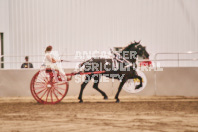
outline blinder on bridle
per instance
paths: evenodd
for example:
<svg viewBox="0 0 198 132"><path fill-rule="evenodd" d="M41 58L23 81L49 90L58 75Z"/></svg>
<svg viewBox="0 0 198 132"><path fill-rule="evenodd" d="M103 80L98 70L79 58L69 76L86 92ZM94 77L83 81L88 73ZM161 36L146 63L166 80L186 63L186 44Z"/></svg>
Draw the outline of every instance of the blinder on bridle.
<svg viewBox="0 0 198 132"><path fill-rule="evenodd" d="M140 43L141 41L138 42L134 41L134 43L132 43L135 47L137 52L139 53L136 53L140 56L141 56L145 59L149 58L149 55L147 51L146 52L146 47L141 45Z"/></svg>

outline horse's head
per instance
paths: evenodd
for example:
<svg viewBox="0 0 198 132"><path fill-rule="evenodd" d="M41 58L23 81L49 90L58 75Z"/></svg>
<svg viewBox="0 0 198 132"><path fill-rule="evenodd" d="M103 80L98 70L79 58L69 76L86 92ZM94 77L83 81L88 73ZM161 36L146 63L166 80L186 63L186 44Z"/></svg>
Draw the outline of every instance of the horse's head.
<svg viewBox="0 0 198 132"><path fill-rule="evenodd" d="M146 49L146 46L143 46L139 43L141 42L134 42L136 43L135 47L135 51L138 53L136 54L140 56L144 58L142 59L148 59L149 58L149 54Z"/></svg>
<svg viewBox="0 0 198 132"><path fill-rule="evenodd" d="M131 56L128 60L133 62L137 60L136 59L137 55L144 58L144 59L148 59L149 57L149 55L147 51L146 52L146 47L141 45L139 40L139 42L133 41L135 42L131 42L128 46L123 49L121 54L123 57L124 53L124 51L134 52L133 53L135 54L135 58L134 55L132 59ZM127 56L129 57L130 55L129 53ZM125 55L126 57L126 53Z"/></svg>

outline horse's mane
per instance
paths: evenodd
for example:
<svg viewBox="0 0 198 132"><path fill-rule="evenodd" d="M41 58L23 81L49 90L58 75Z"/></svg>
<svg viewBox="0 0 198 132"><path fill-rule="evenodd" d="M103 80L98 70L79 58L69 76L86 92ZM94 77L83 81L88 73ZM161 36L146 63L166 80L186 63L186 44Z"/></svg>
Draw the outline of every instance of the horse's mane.
<svg viewBox="0 0 198 132"><path fill-rule="evenodd" d="M134 46L135 48L135 45L139 44L141 42L131 42L130 44L124 47L123 47L122 51L129 51L130 48Z"/></svg>

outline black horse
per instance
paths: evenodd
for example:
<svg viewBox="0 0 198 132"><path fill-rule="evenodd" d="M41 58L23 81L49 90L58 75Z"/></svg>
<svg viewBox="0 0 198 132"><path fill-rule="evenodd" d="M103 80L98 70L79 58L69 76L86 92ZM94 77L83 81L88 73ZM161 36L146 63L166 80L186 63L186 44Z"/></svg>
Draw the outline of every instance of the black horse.
<svg viewBox="0 0 198 132"><path fill-rule="evenodd" d="M121 81L116 95L115 98L117 103L119 103L119 99L118 97L121 90L123 86L128 79L131 79L136 78L140 80L140 84L135 87L135 89L140 89L138 88L142 87L142 79L140 75L139 77L136 71L136 58L137 56L141 56L144 58L149 58L149 55L145 47L140 44L140 42L134 42L125 47L120 53L119 55L114 52L114 59L97 58L93 58L82 63L81 62L81 68L84 64L85 68L84 72L104 71L106 71L104 73L100 74L96 74L86 75L85 81L81 84L81 88L80 93L78 98L80 101L78 102L82 103L83 102L82 97L83 91L85 87L91 79L92 78L94 79L94 83L93 88L97 90L99 92L104 96L104 99L108 99L108 96L98 87L99 83L99 80L102 75L107 77L117 79ZM114 67L117 65L117 66L115 69Z"/></svg>

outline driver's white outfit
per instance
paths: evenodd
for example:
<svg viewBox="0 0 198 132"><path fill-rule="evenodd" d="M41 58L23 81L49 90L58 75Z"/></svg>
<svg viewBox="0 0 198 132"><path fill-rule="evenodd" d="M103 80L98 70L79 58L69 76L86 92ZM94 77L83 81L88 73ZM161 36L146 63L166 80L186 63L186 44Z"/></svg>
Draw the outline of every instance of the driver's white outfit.
<svg viewBox="0 0 198 132"><path fill-rule="evenodd" d="M59 59L55 59L56 57L53 55L51 51L48 51L45 53L44 64L46 68L51 68L53 70L54 69L59 70L59 72L61 76L62 79L63 75L65 79L65 73L63 69L62 68L60 62L61 64L61 60ZM56 60L56 63L53 63L52 61L52 57L54 59Z"/></svg>

